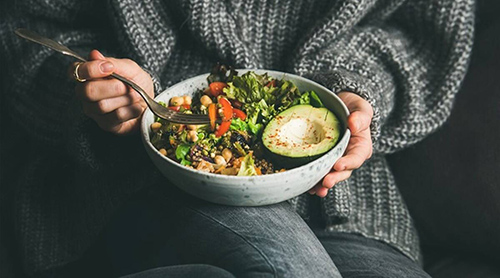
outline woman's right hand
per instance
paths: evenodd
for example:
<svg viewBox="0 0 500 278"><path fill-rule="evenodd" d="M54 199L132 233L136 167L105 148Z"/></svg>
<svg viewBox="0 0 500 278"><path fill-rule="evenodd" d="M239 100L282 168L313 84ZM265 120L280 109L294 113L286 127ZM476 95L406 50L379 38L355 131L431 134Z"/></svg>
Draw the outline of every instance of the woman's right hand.
<svg viewBox="0 0 500 278"><path fill-rule="evenodd" d="M95 121L104 130L119 135L129 134L139 129L141 116L147 106L141 96L131 88L115 78L108 77L114 72L133 81L144 89L149 96L154 97L154 86L150 75L133 61L129 59L117 59L104 57L98 50L92 50L89 55L89 61L81 64L78 69L78 76L86 81L77 85L75 90L78 98L81 100L84 113ZM70 72L73 73L76 65L76 63L70 68Z"/></svg>

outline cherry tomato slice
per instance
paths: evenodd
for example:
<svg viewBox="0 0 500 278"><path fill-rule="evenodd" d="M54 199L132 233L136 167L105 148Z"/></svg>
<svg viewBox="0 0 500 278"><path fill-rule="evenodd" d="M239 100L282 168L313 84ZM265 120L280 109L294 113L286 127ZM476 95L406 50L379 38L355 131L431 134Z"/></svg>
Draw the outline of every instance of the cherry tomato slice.
<svg viewBox="0 0 500 278"><path fill-rule="evenodd" d="M242 120L245 120L247 116L242 110L235 108L233 108L233 117L238 118Z"/></svg>
<svg viewBox="0 0 500 278"><path fill-rule="evenodd" d="M230 103L226 98L222 97L221 96L218 100L218 103L221 104L222 108L222 113L223 115L222 120L225 121L229 121L232 119L233 115L233 109Z"/></svg>
<svg viewBox="0 0 500 278"><path fill-rule="evenodd" d="M211 95L216 97L218 96L223 92L223 88L227 86L227 84L223 82L213 82L209 84L210 90Z"/></svg>
<svg viewBox="0 0 500 278"><path fill-rule="evenodd" d="M217 108L215 103L210 103L208 107L208 113L210 121L210 124L213 131L215 128L215 124L217 116Z"/></svg>
<svg viewBox="0 0 500 278"><path fill-rule="evenodd" d="M228 131L230 127L231 123L231 121L223 121L219 126L215 132L216 137L220 137Z"/></svg>

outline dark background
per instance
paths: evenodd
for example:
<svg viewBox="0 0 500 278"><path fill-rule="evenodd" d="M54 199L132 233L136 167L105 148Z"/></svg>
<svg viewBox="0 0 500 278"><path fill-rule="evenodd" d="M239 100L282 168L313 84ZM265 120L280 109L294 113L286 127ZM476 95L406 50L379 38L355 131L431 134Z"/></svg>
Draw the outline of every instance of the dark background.
<svg viewBox="0 0 500 278"><path fill-rule="evenodd" d="M469 71L458 95L450 118L443 127L423 141L408 149L388 157L400 189L409 207L420 234L426 270L434 277L500 277L500 271L496 266L500 265L500 7L500 0L479 0L478 4L475 43ZM6 196L1 194L3 186L8 182L3 178L6 171L16 171L9 168L14 157L9 157L10 126L1 115L5 109L0 95L0 186L0 277L8 277L18 270L15 257L11 251L12 238L2 227L9 212L3 206ZM85 262L73 267L85 269L91 263L100 263L99 254L93 254L90 249ZM7 66L0 60L0 78L7 69ZM5 1L0 1L0 17L2 12Z"/></svg>
<svg viewBox="0 0 500 278"><path fill-rule="evenodd" d="M435 277L500 277L500 270L493 270L494 265L500 266L500 1L494 0L478 1L475 41L469 70L454 105L450 118L442 128L421 142L408 149L390 156L389 160L398 185L409 207L420 235L427 270Z"/></svg>

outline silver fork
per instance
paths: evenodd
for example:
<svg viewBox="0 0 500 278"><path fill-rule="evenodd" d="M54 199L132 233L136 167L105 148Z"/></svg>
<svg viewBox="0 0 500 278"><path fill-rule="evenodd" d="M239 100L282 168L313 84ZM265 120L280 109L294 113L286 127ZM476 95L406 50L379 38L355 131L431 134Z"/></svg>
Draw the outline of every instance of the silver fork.
<svg viewBox="0 0 500 278"><path fill-rule="evenodd" d="M206 115L202 115L186 114L173 111L157 102L148 95L142 88L132 81L122 76L112 72L111 76L125 83L139 93L153 113L160 118L176 123L189 124L205 124L210 123L209 117ZM19 36L28 40L50 48L58 52L75 58L83 62L87 62L88 61L75 52L67 47L53 40L49 39L29 30L23 28L15 30L15 33Z"/></svg>

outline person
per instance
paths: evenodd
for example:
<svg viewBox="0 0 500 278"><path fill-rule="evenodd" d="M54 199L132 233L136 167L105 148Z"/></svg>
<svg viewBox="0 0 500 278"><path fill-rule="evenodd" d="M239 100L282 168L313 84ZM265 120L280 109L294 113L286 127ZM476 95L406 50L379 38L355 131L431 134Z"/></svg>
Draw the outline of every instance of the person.
<svg viewBox="0 0 500 278"><path fill-rule="evenodd" d="M366 0L310 1L190 1L128 0L108 2L50 1L35 3L19 0L3 18L0 34L2 59L8 67L2 88L3 112L12 127L16 157L21 157L6 175L10 183L2 190L9 190L12 209L12 232L15 236L16 253L26 274L58 276L69 271L65 266L79 259L102 236L106 243L100 250L108 253L114 276L144 277L429 277L422 269L417 233L384 156L409 146L423 139L443 124L450 113L454 97L466 72L472 46L474 15L474 0L370 1ZM301 75L323 84L339 95L351 112L347 124L353 135L345 154L310 192L287 202L263 207L229 207L208 203L186 195L168 184L151 163L140 146L138 132L139 120L146 106L136 92L108 75L117 73L133 80L153 96L178 81L206 72L219 60L240 68L276 69ZM69 71L78 82L62 80L70 60L47 49L16 38L11 32L21 26L59 41L82 53L89 53L89 62L71 65Z"/></svg>

